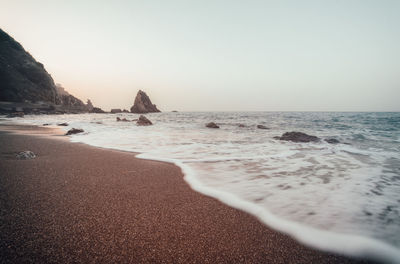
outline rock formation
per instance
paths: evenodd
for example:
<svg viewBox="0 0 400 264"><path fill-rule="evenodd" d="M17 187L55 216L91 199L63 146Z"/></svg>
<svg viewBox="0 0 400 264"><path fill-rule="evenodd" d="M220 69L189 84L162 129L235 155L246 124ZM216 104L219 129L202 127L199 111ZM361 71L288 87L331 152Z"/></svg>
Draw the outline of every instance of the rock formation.
<svg viewBox="0 0 400 264"><path fill-rule="evenodd" d="M120 109L111 109L110 113L120 113L123 111Z"/></svg>
<svg viewBox="0 0 400 264"><path fill-rule="evenodd" d="M89 112L92 112L94 107L90 99L87 99L86 107Z"/></svg>
<svg viewBox="0 0 400 264"><path fill-rule="evenodd" d="M33 159L37 156L31 151L27 150L28 151L24 151L20 152L16 155L17 159L21 159L24 160L29 159Z"/></svg>
<svg viewBox="0 0 400 264"><path fill-rule="evenodd" d="M301 132L286 132L280 137L275 137L275 139L290 141L295 142L303 142L301 143L310 142L316 142L321 140L318 137L309 135Z"/></svg>
<svg viewBox="0 0 400 264"><path fill-rule="evenodd" d="M142 115L141 114L137 122L138 127L139 126L147 126L152 125L152 122L144 116Z"/></svg>
<svg viewBox="0 0 400 264"><path fill-rule="evenodd" d="M206 126L206 127L211 128L219 128L219 126L213 122L209 122L211 123L207 123Z"/></svg>
<svg viewBox="0 0 400 264"><path fill-rule="evenodd" d="M84 132L84 131L83 129L79 129L73 128L69 130L65 135L70 135Z"/></svg>
<svg viewBox="0 0 400 264"><path fill-rule="evenodd" d="M132 113L146 113L157 112L161 112L161 111L157 109L156 105L152 103L150 99L144 91L139 90L137 94L135 99L134 104L130 109Z"/></svg>
<svg viewBox="0 0 400 264"><path fill-rule="evenodd" d="M260 129L269 129L269 128L263 125L257 125L257 128Z"/></svg>

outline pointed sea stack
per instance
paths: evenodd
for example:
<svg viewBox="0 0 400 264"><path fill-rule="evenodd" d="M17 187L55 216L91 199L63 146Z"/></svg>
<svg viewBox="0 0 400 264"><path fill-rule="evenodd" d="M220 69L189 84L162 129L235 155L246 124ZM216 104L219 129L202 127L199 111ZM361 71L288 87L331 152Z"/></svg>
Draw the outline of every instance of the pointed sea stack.
<svg viewBox="0 0 400 264"><path fill-rule="evenodd" d="M157 109L156 105L152 103L150 99L144 91L139 90L137 94L135 99L134 104L130 109L132 113L144 113L161 112L161 111Z"/></svg>

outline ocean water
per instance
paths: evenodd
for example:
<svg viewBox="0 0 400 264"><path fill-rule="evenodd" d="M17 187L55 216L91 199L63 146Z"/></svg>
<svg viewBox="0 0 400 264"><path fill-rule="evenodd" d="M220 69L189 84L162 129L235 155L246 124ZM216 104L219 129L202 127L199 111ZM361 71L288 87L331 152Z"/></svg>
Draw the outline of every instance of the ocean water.
<svg viewBox="0 0 400 264"><path fill-rule="evenodd" d="M37 116L31 115L11 120L22 123L35 124L69 122L69 127L60 127L67 130L73 127L85 129L85 133L71 136L71 141L84 143L95 146L142 153L138 157L172 162L180 166L185 174L185 179L193 189L216 198L229 205L249 212L271 227L289 234L303 243L321 249L351 255L372 257L388 262L400 262L400 113L278 112L171 112L146 115L155 125L147 127L140 127L131 122L116 122L116 117L131 119L138 118L136 114L114 114L45 115ZM277 140L273 138L289 131L301 131L324 139L333 138L340 140L341 144L329 144L324 141L313 143L296 143ZM215 121L222 128L218 129L205 128L205 123ZM268 130L256 129L257 124L268 126ZM247 126L242 129L239 124Z"/></svg>

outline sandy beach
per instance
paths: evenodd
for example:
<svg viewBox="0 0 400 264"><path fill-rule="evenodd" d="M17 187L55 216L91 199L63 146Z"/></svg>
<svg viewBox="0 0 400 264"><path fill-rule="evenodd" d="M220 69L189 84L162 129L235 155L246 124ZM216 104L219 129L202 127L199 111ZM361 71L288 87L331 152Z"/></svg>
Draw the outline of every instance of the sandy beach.
<svg viewBox="0 0 400 264"><path fill-rule="evenodd" d="M305 247L289 237L268 228L251 215L229 207L212 198L207 197L192 190L184 180L179 168L171 164L134 158L136 154L97 148L70 142L55 130L30 126L11 126L1 125L0 130L0 263L215 263L367 263L363 261L318 251ZM31 160L17 160L14 153L29 149L38 156Z"/></svg>

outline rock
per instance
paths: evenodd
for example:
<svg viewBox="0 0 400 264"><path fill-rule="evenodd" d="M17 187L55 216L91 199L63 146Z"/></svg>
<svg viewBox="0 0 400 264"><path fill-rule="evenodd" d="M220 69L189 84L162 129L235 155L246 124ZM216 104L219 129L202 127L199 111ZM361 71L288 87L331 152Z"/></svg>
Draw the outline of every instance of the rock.
<svg viewBox="0 0 400 264"><path fill-rule="evenodd" d="M92 112L94 107L90 99L87 99L86 107L89 112Z"/></svg>
<svg viewBox="0 0 400 264"><path fill-rule="evenodd" d="M257 128L260 129L269 129L269 128L263 125L257 125Z"/></svg>
<svg viewBox="0 0 400 264"><path fill-rule="evenodd" d="M213 122L209 122L211 123L207 123L206 126L206 127L211 128L220 128L218 125Z"/></svg>
<svg viewBox="0 0 400 264"><path fill-rule="evenodd" d="M247 127L243 124L239 124L238 127L242 128Z"/></svg>
<svg viewBox="0 0 400 264"><path fill-rule="evenodd" d="M23 151L17 154L16 156L18 159L22 159L24 160L29 159L33 159L37 156L31 151L27 150L28 151Z"/></svg>
<svg viewBox="0 0 400 264"><path fill-rule="evenodd" d="M89 112L92 113L105 113L105 111L100 108L96 107L92 107L94 108Z"/></svg>
<svg viewBox="0 0 400 264"><path fill-rule="evenodd" d="M23 117L24 117L24 112L13 112L15 113L11 113L6 116L8 118Z"/></svg>
<svg viewBox="0 0 400 264"><path fill-rule="evenodd" d="M75 97L69 93L63 88L61 84L56 84L56 89L57 93L56 104L59 105L58 107L66 112L80 113L85 112L89 112L88 106L85 104L79 99ZM87 102L91 104L90 100Z"/></svg>
<svg viewBox="0 0 400 264"><path fill-rule="evenodd" d="M146 113L157 112L161 112L161 111L157 109L156 105L152 103L150 99L144 91L139 90L137 94L135 99L134 104L130 109L132 113Z"/></svg>
<svg viewBox="0 0 400 264"><path fill-rule="evenodd" d="M124 109L121 111L125 113L130 113L128 110Z"/></svg>
<svg viewBox="0 0 400 264"><path fill-rule="evenodd" d="M120 113L123 111L120 109L111 109L111 111L109 112L114 113Z"/></svg>
<svg viewBox="0 0 400 264"><path fill-rule="evenodd" d="M116 121L117 121L129 122L130 121L125 118L122 119L118 117L117 116Z"/></svg>
<svg viewBox="0 0 400 264"><path fill-rule="evenodd" d="M41 126L46 126L51 125L49 123L45 123Z"/></svg>
<svg viewBox="0 0 400 264"><path fill-rule="evenodd" d="M137 122L137 125L142 126L147 126L152 125L152 122L144 116L142 115L141 114Z"/></svg>
<svg viewBox="0 0 400 264"><path fill-rule="evenodd" d="M69 130L65 135L68 135L80 133L84 132L84 130L82 129L77 129L73 128Z"/></svg>
<svg viewBox="0 0 400 264"><path fill-rule="evenodd" d="M60 126L68 126L70 124L66 123L60 123L56 125Z"/></svg>
<svg viewBox="0 0 400 264"><path fill-rule="evenodd" d="M120 117L116 117L116 121L121 121L121 118Z"/></svg>
<svg viewBox="0 0 400 264"><path fill-rule="evenodd" d="M316 142L320 140L318 137L305 134L306 133L298 132L286 132L280 137L273 137L276 139L289 141L296 142Z"/></svg>
<svg viewBox="0 0 400 264"><path fill-rule="evenodd" d="M336 144L340 143L339 140L332 138L328 139L325 139L326 142L330 144Z"/></svg>
<svg viewBox="0 0 400 264"><path fill-rule="evenodd" d="M174 110L171 112L179 112L175 110Z"/></svg>

